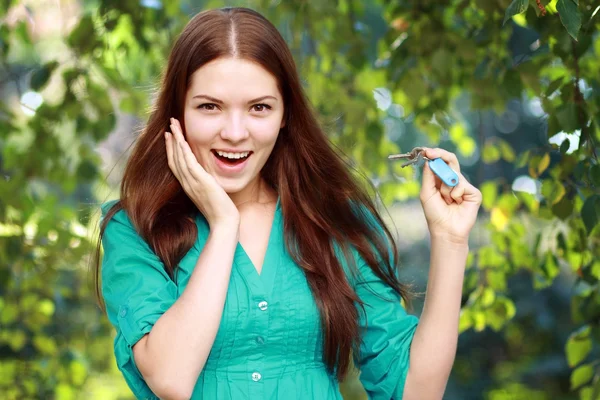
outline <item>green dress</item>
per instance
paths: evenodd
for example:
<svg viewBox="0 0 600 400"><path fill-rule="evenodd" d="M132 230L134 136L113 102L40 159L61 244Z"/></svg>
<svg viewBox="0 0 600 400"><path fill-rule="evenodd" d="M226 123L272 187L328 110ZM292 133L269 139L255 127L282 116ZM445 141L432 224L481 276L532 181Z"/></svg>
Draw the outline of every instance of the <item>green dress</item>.
<svg viewBox="0 0 600 400"><path fill-rule="evenodd" d="M242 246L238 242L222 318L211 352L195 386L192 399L232 399L325 400L342 399L336 377L327 371L323 358L323 343L319 312L302 269L291 259L284 245L282 211L278 201L261 275L257 272ZM151 329L160 316L170 307L183 292L209 233L209 226L200 213L197 218L198 234L196 242L180 262L175 284L167 275L160 260L134 229L125 211L120 209L108 223L103 237L102 290L109 320L116 330L114 350L118 367L135 396L140 399L157 399L145 382L134 362L132 346ZM419 319L406 313L397 295L373 273L355 251L362 280L350 280L358 295L365 303L365 313L359 312L363 343L359 358L354 361L361 371L360 380L371 399L401 399L409 363L409 348ZM115 200L101 205L103 217Z"/></svg>

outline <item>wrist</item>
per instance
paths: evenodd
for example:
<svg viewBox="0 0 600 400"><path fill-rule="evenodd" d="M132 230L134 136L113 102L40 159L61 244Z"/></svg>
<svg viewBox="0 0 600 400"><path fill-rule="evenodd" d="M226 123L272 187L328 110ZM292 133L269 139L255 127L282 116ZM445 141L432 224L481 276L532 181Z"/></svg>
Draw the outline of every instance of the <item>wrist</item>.
<svg viewBox="0 0 600 400"><path fill-rule="evenodd" d="M235 237L237 241L239 238L239 228L240 224L238 220L233 219L229 221L223 221L210 226L210 234L216 236Z"/></svg>
<svg viewBox="0 0 600 400"><path fill-rule="evenodd" d="M445 233L433 233L433 231L430 235L432 246L436 245L437 246L449 247L459 249L469 249L468 237L461 237Z"/></svg>

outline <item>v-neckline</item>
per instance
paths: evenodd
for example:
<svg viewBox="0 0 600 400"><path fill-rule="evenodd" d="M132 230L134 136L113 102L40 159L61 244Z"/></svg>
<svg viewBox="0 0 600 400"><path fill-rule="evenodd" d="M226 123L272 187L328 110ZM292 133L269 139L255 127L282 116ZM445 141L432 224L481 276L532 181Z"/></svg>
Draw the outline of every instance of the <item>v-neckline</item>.
<svg viewBox="0 0 600 400"><path fill-rule="evenodd" d="M239 269L241 274L252 289L257 293L263 293L268 296L272 290L278 265L280 261L280 252L274 249L275 246L281 243L282 238L280 234L281 226L281 222L280 197L278 196L270 231L267 245L260 274L239 240L236 247L234 261L234 265Z"/></svg>

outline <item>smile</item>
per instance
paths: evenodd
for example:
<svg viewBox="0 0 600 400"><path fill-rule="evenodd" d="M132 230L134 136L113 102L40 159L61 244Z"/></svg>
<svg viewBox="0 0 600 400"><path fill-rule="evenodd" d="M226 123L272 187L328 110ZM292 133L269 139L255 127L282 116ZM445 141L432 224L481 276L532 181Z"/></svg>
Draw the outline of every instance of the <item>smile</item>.
<svg viewBox="0 0 600 400"><path fill-rule="evenodd" d="M238 152L240 153L225 152L218 150L211 150L212 155L213 154L216 165L221 172L226 174L237 173L241 172L247 164L249 159L253 153L252 151Z"/></svg>
<svg viewBox="0 0 600 400"><path fill-rule="evenodd" d="M247 157L250 153L250 151L238 152L226 152L218 150L214 150L219 156L224 157L230 159L238 159Z"/></svg>

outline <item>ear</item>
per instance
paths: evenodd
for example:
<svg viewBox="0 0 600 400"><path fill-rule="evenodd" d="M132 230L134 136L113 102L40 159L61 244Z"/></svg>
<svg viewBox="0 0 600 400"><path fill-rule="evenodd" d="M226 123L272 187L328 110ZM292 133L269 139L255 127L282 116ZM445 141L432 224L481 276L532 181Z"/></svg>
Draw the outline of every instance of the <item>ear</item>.
<svg viewBox="0 0 600 400"><path fill-rule="evenodd" d="M280 126L280 129L284 128L286 124L286 117L285 115L282 119Z"/></svg>

